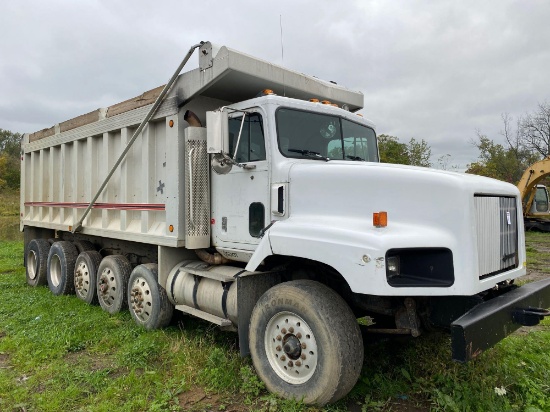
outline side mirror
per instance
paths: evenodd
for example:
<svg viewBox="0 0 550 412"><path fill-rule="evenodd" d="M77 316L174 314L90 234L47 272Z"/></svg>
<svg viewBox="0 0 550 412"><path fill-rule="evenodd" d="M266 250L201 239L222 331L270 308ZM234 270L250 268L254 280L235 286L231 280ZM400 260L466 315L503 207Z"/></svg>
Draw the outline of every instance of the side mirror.
<svg viewBox="0 0 550 412"><path fill-rule="evenodd" d="M228 117L227 111L219 110L214 111L207 111L206 115L207 127L207 153L212 154L228 153L229 149Z"/></svg>

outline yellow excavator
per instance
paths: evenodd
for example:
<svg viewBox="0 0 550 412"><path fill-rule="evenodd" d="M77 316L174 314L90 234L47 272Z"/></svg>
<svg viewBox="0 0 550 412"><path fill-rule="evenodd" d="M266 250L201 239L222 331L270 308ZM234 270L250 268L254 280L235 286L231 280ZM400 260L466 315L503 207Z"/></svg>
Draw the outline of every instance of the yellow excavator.
<svg viewBox="0 0 550 412"><path fill-rule="evenodd" d="M550 156L533 164L526 169L517 186L520 191L522 200L525 229L530 230L550 231L550 221L549 198L548 190L545 185L540 184L542 180L550 174Z"/></svg>

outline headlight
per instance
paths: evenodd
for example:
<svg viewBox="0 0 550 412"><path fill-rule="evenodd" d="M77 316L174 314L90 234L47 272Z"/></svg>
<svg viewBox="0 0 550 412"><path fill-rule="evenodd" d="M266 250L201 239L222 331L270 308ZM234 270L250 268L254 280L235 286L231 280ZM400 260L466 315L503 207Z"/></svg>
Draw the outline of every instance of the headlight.
<svg viewBox="0 0 550 412"><path fill-rule="evenodd" d="M399 256L392 256L387 258L386 262L387 272L388 277L398 276L400 273L400 261Z"/></svg>

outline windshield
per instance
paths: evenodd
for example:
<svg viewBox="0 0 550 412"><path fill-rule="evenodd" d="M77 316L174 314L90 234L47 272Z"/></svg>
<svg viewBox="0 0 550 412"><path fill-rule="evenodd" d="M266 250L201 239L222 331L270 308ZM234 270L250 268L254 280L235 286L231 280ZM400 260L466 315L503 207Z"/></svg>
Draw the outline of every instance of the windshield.
<svg viewBox="0 0 550 412"><path fill-rule="evenodd" d="M287 157L298 158L306 158L326 160L341 160L378 162L378 157L374 130L366 126L335 116L291 109L282 108L277 111L276 116L279 148L282 154Z"/></svg>

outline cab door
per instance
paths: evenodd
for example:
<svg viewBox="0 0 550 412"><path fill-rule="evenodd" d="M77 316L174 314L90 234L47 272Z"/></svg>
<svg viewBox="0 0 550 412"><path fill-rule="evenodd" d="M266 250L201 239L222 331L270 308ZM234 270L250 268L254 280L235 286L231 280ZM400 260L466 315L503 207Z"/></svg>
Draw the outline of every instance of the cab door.
<svg viewBox="0 0 550 412"><path fill-rule="evenodd" d="M215 247L253 251L260 240L259 236L260 232L267 224L269 209L269 169L268 165L265 134L266 127L262 114L258 111L245 113L233 113L229 118L229 149L231 157L235 157L235 161L247 167L240 167L234 165L227 174L217 174L211 171L212 193L212 242Z"/></svg>

